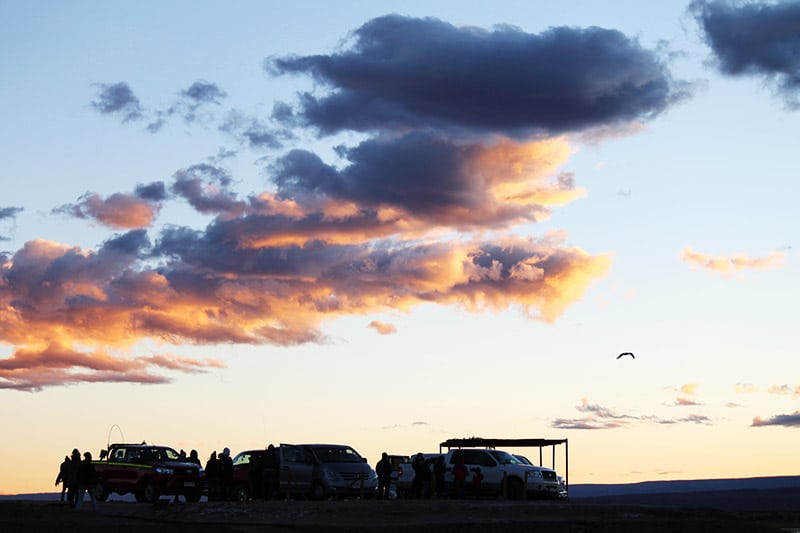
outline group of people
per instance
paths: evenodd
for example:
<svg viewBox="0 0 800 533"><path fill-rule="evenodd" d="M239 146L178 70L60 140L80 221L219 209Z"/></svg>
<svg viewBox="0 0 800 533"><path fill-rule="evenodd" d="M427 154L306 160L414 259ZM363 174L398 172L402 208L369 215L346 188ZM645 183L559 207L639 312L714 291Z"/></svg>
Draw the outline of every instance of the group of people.
<svg viewBox="0 0 800 533"><path fill-rule="evenodd" d="M216 451L212 452L205 466L205 473L207 482L208 496L209 501L231 500L233 487L233 465L229 447L225 447L222 452L218 455Z"/></svg>
<svg viewBox="0 0 800 533"><path fill-rule="evenodd" d="M414 456L411 465L414 472L411 493L413 497L440 497L445 495L445 475L447 471L444 456L440 455L433 458L426 458L421 452ZM389 499L392 472L394 468L387 453L383 452L381 460L376 464L375 470L378 477L377 499ZM456 498L462 499L466 498L469 470L461 459L452 469ZM476 498L480 496L483 477L480 468L476 466L470 481L470 491Z"/></svg>
<svg viewBox="0 0 800 533"><path fill-rule="evenodd" d="M61 498L62 503L66 499L70 506L75 509L80 509L85 493L89 493L92 509L96 510L96 501L94 489L97 483L97 476L90 452L85 451L81 460L81 452L77 449L73 449L70 457L66 456L61 464L55 482L55 486L62 485Z"/></svg>

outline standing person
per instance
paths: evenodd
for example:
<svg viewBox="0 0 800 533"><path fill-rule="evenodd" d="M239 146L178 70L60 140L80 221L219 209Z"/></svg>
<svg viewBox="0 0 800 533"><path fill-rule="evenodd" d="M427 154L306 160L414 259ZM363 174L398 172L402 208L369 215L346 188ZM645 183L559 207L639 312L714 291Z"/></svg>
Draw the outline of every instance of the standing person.
<svg viewBox="0 0 800 533"><path fill-rule="evenodd" d="M193 463L199 466L201 465L197 450L193 449L193 451L192 449L188 458L188 462Z"/></svg>
<svg viewBox="0 0 800 533"><path fill-rule="evenodd" d="M217 452L213 450L206 464L205 469L208 491L208 500L213 501L219 499L219 461L217 457Z"/></svg>
<svg viewBox="0 0 800 533"><path fill-rule="evenodd" d="M463 459L459 456L456 464L453 468L453 475L456 492L456 496L459 500L465 498L466 494L466 479L468 475L468 469L464 463Z"/></svg>
<svg viewBox="0 0 800 533"><path fill-rule="evenodd" d="M264 492L264 483L263 479L264 475L264 468L263 464L264 460L264 454L257 453L250 456L248 473L248 477L250 484L250 500L256 500L261 498Z"/></svg>
<svg viewBox="0 0 800 533"><path fill-rule="evenodd" d="M433 466L433 475L435 486L433 493L437 496L443 496L445 493L445 488L444 479L446 470L447 470L444 458L445 457L440 455L436 459Z"/></svg>
<svg viewBox="0 0 800 533"><path fill-rule="evenodd" d="M66 478L68 474L70 466L70 460L69 456L65 456L64 461L60 464L59 472L55 481L55 485L58 486L61 482L62 486L60 501L63 503L65 500L65 494L67 489L67 485Z"/></svg>
<svg viewBox="0 0 800 533"><path fill-rule="evenodd" d="M474 469L473 477L471 482L473 495L474 495L475 499L479 499L481 491L481 485L484 477L479 466Z"/></svg>
<svg viewBox="0 0 800 533"><path fill-rule="evenodd" d="M389 499L391 479L391 475L394 470L387 453L383 451L381 459L376 465L375 469L378 477L378 483L376 499Z"/></svg>
<svg viewBox="0 0 800 533"><path fill-rule="evenodd" d="M79 491L75 505L75 509L79 509L84 497L84 493L88 491L90 498L92 507L92 511L96 511L96 502L95 489L97 482L97 477L94 465L93 465L91 453L87 451L84 454L84 459L79 464L77 471L77 482Z"/></svg>
<svg viewBox="0 0 800 533"><path fill-rule="evenodd" d="M426 487L430 480L430 470L423 454L420 451L414 458L412 462L412 468L414 471L414 477L412 483L412 491L415 497L422 497Z"/></svg>
<svg viewBox="0 0 800 533"><path fill-rule="evenodd" d="M273 444L269 444L263 458L263 472L264 498L268 500L278 495L280 484L279 476L280 472L280 461L279 450Z"/></svg>
<svg viewBox="0 0 800 533"><path fill-rule="evenodd" d="M229 448L225 447L221 455L218 459L219 463L220 495L223 500L229 500L231 496L233 480L233 466Z"/></svg>
<svg viewBox="0 0 800 533"><path fill-rule="evenodd" d="M67 486L67 499L70 507L74 508L76 504L78 492L78 468L81 462L81 458L80 453L77 449L73 449L67 473L64 482Z"/></svg>

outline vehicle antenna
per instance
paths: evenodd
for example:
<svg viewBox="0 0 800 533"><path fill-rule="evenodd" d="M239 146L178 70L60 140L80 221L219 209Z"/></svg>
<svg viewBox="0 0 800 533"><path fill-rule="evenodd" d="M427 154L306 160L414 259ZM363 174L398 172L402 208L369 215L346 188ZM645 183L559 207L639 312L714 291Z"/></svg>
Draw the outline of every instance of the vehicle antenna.
<svg viewBox="0 0 800 533"><path fill-rule="evenodd" d="M112 425L109 430L107 441L107 449L110 448L110 439L112 430L116 427L121 437L121 442L125 442L124 434L123 433L120 427L116 424L112 424Z"/></svg>

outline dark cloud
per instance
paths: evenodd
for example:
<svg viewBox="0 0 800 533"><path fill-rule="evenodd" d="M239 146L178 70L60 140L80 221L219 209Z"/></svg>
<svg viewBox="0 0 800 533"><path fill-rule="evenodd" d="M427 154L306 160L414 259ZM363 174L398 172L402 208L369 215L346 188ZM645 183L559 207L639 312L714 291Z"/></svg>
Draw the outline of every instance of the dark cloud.
<svg viewBox="0 0 800 533"><path fill-rule="evenodd" d="M503 26L490 31L471 27L461 28L433 18L421 19L390 15L371 20L355 30L353 46L337 54L272 58L265 62L266 68L276 74L308 74L332 90L326 95L301 94L299 120L328 134L343 130L367 131L433 127L442 130L499 133L517 137L539 132L555 133L648 119L658 115L677 99L685 96L655 52L643 48L636 40L612 29L556 27L539 34L527 34L517 27Z"/></svg>
<svg viewBox="0 0 800 533"><path fill-rule="evenodd" d="M114 114L121 115L123 122L126 122L142 118L143 114L139 99L125 81L113 84L95 84L99 89L98 98L90 103L96 110L103 114Z"/></svg>
<svg viewBox="0 0 800 533"><path fill-rule="evenodd" d="M775 3L769 2L740 2L695 0L689 8L698 22L716 60L718 68L722 73L733 76L759 76L770 80L792 109L800 107L800 2L795 0Z"/></svg>
<svg viewBox="0 0 800 533"><path fill-rule="evenodd" d="M14 219L20 213L25 209L21 207L5 207L0 209L0 220L7 219Z"/></svg>
<svg viewBox="0 0 800 533"><path fill-rule="evenodd" d="M252 148L281 148L283 139L292 137L286 130L280 130L270 127L255 117L247 116L239 110L232 110L226 119L219 127L219 130L229 134L241 142L245 142Z"/></svg>
<svg viewBox="0 0 800 533"><path fill-rule="evenodd" d="M226 214L232 216L236 216L242 212L245 206L244 202L238 199L236 194L229 189L233 179L228 171L218 166L207 163L199 163L178 171L174 175L175 180L171 188L173 193L185 199L199 212L209 214Z"/></svg>
<svg viewBox="0 0 800 533"><path fill-rule="evenodd" d="M186 89L179 93L185 100L189 108L193 110L204 104L213 104L220 105L227 96L226 92L219 88L216 84L208 82L204 80L198 80Z"/></svg>
<svg viewBox="0 0 800 533"><path fill-rule="evenodd" d="M164 183L160 181L147 184L141 184L136 186L134 193L138 198L153 202L159 202L164 201L167 197L166 187Z"/></svg>
<svg viewBox="0 0 800 533"><path fill-rule="evenodd" d="M270 169L271 178L277 188L277 196L309 204L324 198L356 203L364 208L390 207L403 210L407 218L419 219L427 224L449 225L462 230L481 228L500 228L515 224L535 221L549 215L549 205L566 202L583 194L575 185L572 175L554 173L554 164L567 157L568 149L557 141L526 144L519 144L508 141L487 145L475 142L457 142L429 133L415 132L396 138L367 140L352 148L339 147L338 152L349 164L341 170L324 162L317 154L303 150L293 150L275 162Z"/></svg>
<svg viewBox="0 0 800 533"><path fill-rule="evenodd" d="M25 210L21 207L0 207L0 222L6 221L10 221L12 230L18 214ZM0 232L0 241L10 240L11 237L7 236Z"/></svg>
<svg viewBox="0 0 800 533"><path fill-rule="evenodd" d="M750 427L780 426L789 427L800 427L800 411L796 411L791 414L781 414L773 416L767 419L765 419L758 417L754 418Z"/></svg>

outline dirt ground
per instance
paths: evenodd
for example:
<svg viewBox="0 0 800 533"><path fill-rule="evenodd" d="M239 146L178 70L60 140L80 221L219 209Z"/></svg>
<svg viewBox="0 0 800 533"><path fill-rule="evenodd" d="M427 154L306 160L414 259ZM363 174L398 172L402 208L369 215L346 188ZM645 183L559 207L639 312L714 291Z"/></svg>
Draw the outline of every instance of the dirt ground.
<svg viewBox="0 0 800 533"><path fill-rule="evenodd" d="M20 501L0 501L0 531L5 533L38 531L129 532L159 531L230 532L280 532L313 531L351 532L450 531L485 533L498 531L621 532L800 532L800 512L732 513L709 509L697 509L662 506L628 505L549 501L459 500L331 501L278 501L242 503L225 502L173 503L165 499L155 504L141 504L130 502L98 502L96 511L92 512L88 500L79 511L58 502Z"/></svg>

